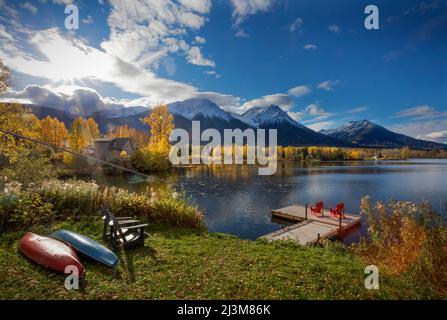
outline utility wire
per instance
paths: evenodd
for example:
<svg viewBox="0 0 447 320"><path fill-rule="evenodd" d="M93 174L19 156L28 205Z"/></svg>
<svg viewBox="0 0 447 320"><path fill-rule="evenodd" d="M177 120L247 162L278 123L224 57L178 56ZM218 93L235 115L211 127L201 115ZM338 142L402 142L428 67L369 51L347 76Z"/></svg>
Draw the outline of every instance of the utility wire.
<svg viewBox="0 0 447 320"><path fill-rule="evenodd" d="M17 138L26 140L42 145L59 150L65 152L81 157L95 161L103 164L129 172L135 174L143 176L147 178L151 178L151 177L147 175L134 170L123 167L103 160L93 157L86 155L70 150L60 147L53 145L49 143L34 139L30 138L14 132L0 128L0 132L2 132L6 134L8 134Z"/></svg>

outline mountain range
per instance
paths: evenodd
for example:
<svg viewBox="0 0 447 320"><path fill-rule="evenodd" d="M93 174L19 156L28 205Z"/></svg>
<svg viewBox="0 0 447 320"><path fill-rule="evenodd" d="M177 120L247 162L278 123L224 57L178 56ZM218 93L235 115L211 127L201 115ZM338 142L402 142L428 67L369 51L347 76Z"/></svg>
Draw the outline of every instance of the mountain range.
<svg viewBox="0 0 447 320"><path fill-rule="evenodd" d="M382 126L378 125L367 120L361 121L352 121L338 128L329 130L321 130L320 133L336 138L347 141L357 145L368 147L397 148L406 146L415 149L443 149L447 148L447 145L439 143L417 139L390 131Z"/></svg>
<svg viewBox="0 0 447 320"><path fill-rule="evenodd" d="M191 99L183 101L175 102L168 105L169 110L173 114L176 128L182 128L191 133L192 121L200 121L201 131L211 128L217 129L222 135L225 129L278 129L278 144L284 146L303 146L372 147L395 148L407 146L411 148L424 149L442 148L447 150L447 145L433 142L420 140L393 132L381 126L367 120L350 122L338 128L316 132L292 119L288 114L279 107L274 105L263 107L255 107L242 114L236 114L224 111L212 101L205 99ZM148 115L149 109L144 107L116 108L94 112L88 115L96 120L102 133L105 133L119 125L127 125L138 130L149 130L148 126L142 123L141 119ZM40 120L48 115L56 117L69 127L76 116L64 110L59 110L50 106L28 105Z"/></svg>

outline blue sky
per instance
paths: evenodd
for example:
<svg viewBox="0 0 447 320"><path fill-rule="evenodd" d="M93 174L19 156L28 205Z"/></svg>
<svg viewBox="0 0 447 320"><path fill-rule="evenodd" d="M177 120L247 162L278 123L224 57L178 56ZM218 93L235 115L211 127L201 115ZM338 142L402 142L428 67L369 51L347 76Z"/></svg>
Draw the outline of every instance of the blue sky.
<svg viewBox="0 0 447 320"><path fill-rule="evenodd" d="M256 105L278 104L296 120L316 130L338 126L350 120L369 119L396 131L425 139L447 142L447 0L366 1L358 0L319 1L315 0L150 0L143 1L93 0L58 0L14 1L0 0L0 58L14 71L15 88L6 96L11 99L50 104L66 99L78 99L89 108L88 103L106 105L151 105L195 97L208 98L227 110L240 113ZM380 13L380 30L366 30L364 26L364 9L369 4L377 5ZM69 3L78 6L81 22L78 30L66 31L64 9Z"/></svg>

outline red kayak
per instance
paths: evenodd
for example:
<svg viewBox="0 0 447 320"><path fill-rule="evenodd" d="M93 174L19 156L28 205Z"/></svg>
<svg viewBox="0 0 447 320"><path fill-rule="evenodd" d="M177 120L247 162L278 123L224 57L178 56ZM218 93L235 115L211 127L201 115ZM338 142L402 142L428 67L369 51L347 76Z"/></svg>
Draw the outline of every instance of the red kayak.
<svg viewBox="0 0 447 320"><path fill-rule="evenodd" d="M80 277L84 272L84 268L73 249L60 241L50 238L41 236L31 233L26 233L20 241L19 246L20 251L31 260L44 267L60 273L65 273L66 267L71 266L76 266L78 269Z"/></svg>

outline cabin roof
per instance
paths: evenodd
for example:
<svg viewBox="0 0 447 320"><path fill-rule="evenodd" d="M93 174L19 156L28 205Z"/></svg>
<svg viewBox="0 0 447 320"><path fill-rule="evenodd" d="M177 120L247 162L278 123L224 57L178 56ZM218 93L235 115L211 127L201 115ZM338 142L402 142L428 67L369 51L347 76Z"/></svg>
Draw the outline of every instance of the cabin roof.
<svg viewBox="0 0 447 320"><path fill-rule="evenodd" d="M96 143L100 143L109 144L109 149L112 150L122 150L126 144L126 143L130 143L132 147L133 147L131 139L127 137L123 138L102 138L96 139L92 142Z"/></svg>

